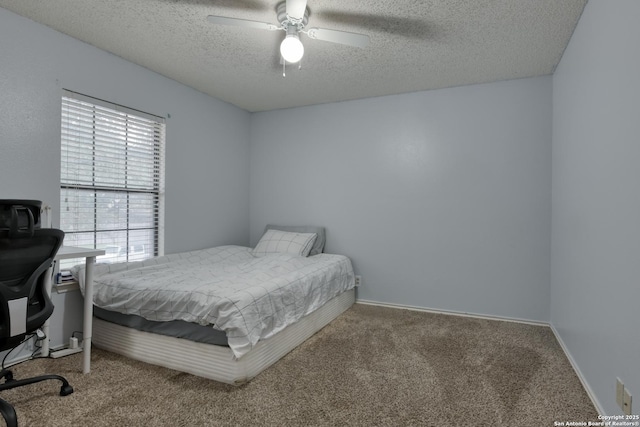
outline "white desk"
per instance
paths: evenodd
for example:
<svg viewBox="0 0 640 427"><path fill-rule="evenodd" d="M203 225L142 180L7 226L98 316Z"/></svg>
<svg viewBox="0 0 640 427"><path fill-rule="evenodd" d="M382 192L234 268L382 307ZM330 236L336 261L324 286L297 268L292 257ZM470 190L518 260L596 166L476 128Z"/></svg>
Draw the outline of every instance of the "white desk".
<svg viewBox="0 0 640 427"><path fill-rule="evenodd" d="M93 268L96 257L105 254L105 250L99 250L86 248L62 246L55 257L55 260L71 259L76 258L85 258L86 262L85 277L84 307L83 338L83 350L84 354L83 361L83 373L90 373L90 367L93 306ZM49 320L47 320L43 326L43 331L46 336L42 343L41 354L44 357L48 357L50 352L49 333ZM50 295L52 287L51 274L48 274L45 283L45 289Z"/></svg>

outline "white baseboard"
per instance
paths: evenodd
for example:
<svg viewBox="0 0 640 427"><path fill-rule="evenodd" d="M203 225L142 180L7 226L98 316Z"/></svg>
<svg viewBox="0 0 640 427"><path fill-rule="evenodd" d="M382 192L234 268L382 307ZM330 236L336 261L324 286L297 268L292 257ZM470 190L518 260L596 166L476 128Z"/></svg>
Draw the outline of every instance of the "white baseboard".
<svg viewBox="0 0 640 427"><path fill-rule="evenodd" d="M583 375L576 362L572 356L557 330L551 323L549 325L557 340L574 370L587 394L588 395L599 414L600 415L607 415L599 401Z"/></svg>
<svg viewBox="0 0 640 427"><path fill-rule="evenodd" d="M510 322L521 323L539 326L549 326L548 322L525 319L508 317L487 315L472 313L438 309L422 307L388 303L357 299L356 304L372 305L391 308L402 309L440 314L477 318L489 320L506 321Z"/></svg>

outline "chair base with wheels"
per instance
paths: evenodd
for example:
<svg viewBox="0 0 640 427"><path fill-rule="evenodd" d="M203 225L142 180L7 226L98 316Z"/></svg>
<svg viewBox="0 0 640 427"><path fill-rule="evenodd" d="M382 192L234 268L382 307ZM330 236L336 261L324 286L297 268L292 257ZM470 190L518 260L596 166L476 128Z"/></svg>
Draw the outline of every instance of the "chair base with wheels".
<svg viewBox="0 0 640 427"><path fill-rule="evenodd" d="M49 374L18 380L14 379L12 371L8 369L0 370L0 379L4 379L5 383L0 383L0 391L7 390L48 380L57 380L63 382L60 391L60 396L66 396L73 393L73 388L64 377L57 375ZM17 427L17 416L15 410L11 404L0 398L0 412L5 420L8 427Z"/></svg>

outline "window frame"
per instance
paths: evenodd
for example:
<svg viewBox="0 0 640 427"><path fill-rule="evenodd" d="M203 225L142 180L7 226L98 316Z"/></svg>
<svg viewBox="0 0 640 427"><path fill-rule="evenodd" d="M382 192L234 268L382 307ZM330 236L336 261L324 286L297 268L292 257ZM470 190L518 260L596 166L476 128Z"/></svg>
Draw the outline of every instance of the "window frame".
<svg viewBox="0 0 640 427"><path fill-rule="evenodd" d="M149 232L153 243L153 253L148 252L149 257L164 255L164 189L166 130L166 120L161 117L63 89L61 103L61 144L60 199L61 203L60 224L63 224L65 208L65 194L75 192L79 200L81 193L86 193L89 198L93 200L93 208L89 207L89 218L92 210L93 219L83 223L78 219L75 225L80 229L72 230L64 230L68 236L93 234L93 249L100 249L99 234L124 233L126 237L126 246L119 242L121 248L126 248L126 254L122 260L119 253L116 261L130 261L130 248L144 244L131 239L132 232ZM99 218L106 210L101 210L98 204L101 194L120 193L126 196L126 221L123 228L103 228L99 222ZM117 157L124 159L124 170L117 169L124 177L124 184L108 184L108 175L101 182L96 171L100 168L105 168L104 164L99 164L100 160L105 160L104 153L105 147L114 151ZM149 195L150 199L143 203L150 203L151 209L145 220L151 226L133 227L131 220L134 195L142 196ZM129 141L135 139L147 145L144 160L144 174L137 176L140 171L134 164L135 157L141 154L129 145L136 146ZM124 135L121 140L111 143L97 133L105 127L112 127ZM87 142L83 149L89 148L90 155L73 153L73 161L69 161L69 152L73 152L74 147L80 146L84 143L72 136L72 132L82 133ZM91 171L77 172L77 182L66 172L71 164L79 168L82 160L89 160ZM135 131L133 123L144 123L145 130L149 129L152 136L129 135ZM69 113L72 107L81 110L86 116L79 120L80 113ZM88 123L92 126L89 132L79 130ZM119 165L108 165L105 170L116 169ZM129 161L133 166L132 178L129 175ZM74 206L78 209L85 206L79 201ZM82 229L78 224L89 225ZM129 178L133 184L129 185Z"/></svg>

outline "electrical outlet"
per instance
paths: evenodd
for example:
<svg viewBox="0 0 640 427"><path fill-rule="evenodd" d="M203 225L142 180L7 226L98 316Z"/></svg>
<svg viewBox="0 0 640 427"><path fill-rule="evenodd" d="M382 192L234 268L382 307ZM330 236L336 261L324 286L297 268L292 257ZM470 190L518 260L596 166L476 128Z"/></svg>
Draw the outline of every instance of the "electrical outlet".
<svg viewBox="0 0 640 427"><path fill-rule="evenodd" d="M362 276L360 275L356 275L355 278L355 286L357 287L361 286L362 282Z"/></svg>
<svg viewBox="0 0 640 427"><path fill-rule="evenodd" d="M632 415L632 397L628 389L624 389L623 405L622 407L624 414L628 415Z"/></svg>
<svg viewBox="0 0 640 427"><path fill-rule="evenodd" d="M618 406L622 409L623 409L624 401L624 385L622 381L618 378L616 378L616 402Z"/></svg>

